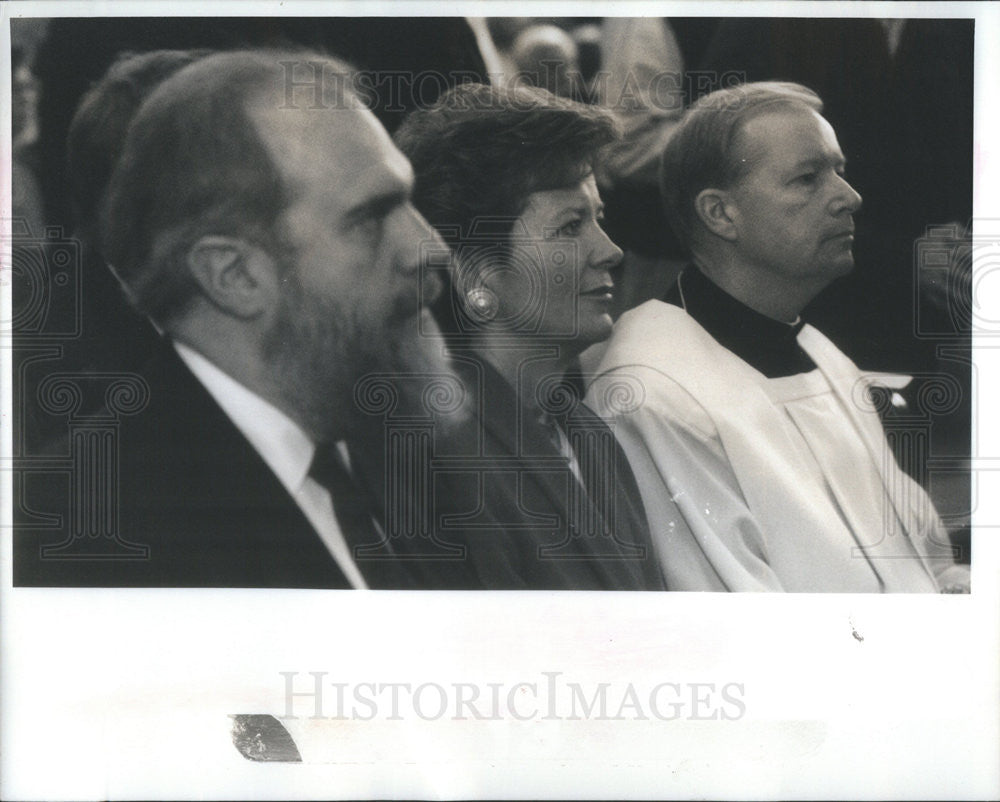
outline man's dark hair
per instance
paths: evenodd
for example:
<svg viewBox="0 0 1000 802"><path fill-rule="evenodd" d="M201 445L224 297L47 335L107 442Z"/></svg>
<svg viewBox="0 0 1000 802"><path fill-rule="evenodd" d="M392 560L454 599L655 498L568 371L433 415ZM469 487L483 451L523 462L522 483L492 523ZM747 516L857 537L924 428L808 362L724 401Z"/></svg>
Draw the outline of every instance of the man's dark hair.
<svg viewBox="0 0 1000 802"><path fill-rule="evenodd" d="M755 82L721 89L702 97L689 108L667 144L661 162L660 189L669 222L683 244L690 249L698 221L694 206L697 195L706 188L726 189L735 185L752 166L739 160L737 150L739 134L749 121L765 113L790 109L822 112L823 104L817 94L803 85L787 82Z"/></svg>
<svg viewBox="0 0 1000 802"><path fill-rule="evenodd" d="M288 199L283 179L247 110L254 101L273 95L279 103L289 67L305 62L320 64L335 76L348 76L350 67L326 55L292 51L250 50L219 53L198 60L163 81L142 105L129 128L123 150L110 183L102 217L102 249L140 311L163 323L181 312L198 290L185 262L190 248L204 235L240 236L279 258L287 256L288 245L278 223Z"/></svg>
<svg viewBox="0 0 1000 802"><path fill-rule="evenodd" d="M209 54L208 50L159 50L140 54L128 53L121 55L100 80L88 90L77 109L68 132L67 155L75 221L75 234L91 245L95 244L102 198L107 188L124 143L128 127L143 101L161 82L184 67Z"/></svg>

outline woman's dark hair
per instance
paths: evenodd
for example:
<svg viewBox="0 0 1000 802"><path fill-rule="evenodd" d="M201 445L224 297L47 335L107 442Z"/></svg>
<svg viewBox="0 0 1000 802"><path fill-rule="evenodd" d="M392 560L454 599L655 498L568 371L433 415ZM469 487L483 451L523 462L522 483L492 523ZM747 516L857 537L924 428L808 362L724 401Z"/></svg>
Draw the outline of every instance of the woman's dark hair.
<svg viewBox="0 0 1000 802"><path fill-rule="evenodd" d="M599 150L618 136L615 122L608 112L556 96L543 89L531 87L502 88L467 82L450 90L431 106L411 113L395 134L395 142L412 163L415 174L414 205L458 255L460 261L477 261L483 252L494 254L506 248L516 219L524 212L532 193L572 186L592 172ZM454 323L440 306L436 311L443 328L452 328Z"/></svg>

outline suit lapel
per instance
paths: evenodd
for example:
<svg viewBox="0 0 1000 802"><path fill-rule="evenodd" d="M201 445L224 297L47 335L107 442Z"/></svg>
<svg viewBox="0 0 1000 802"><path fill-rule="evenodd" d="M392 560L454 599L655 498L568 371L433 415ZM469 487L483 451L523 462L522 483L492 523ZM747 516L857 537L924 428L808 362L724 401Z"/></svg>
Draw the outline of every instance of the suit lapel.
<svg viewBox="0 0 1000 802"><path fill-rule="evenodd" d="M151 386L150 410L135 435L135 442L122 444L132 461L149 467L141 473L149 480L146 493L134 482L126 489L148 507L145 511L135 508L123 487L122 504L152 529L160 529L150 517L155 513L180 524L173 538L163 538L159 548L179 566L187 566L197 584L229 586L318 587L349 587L345 577L294 500L258 454L196 378L187 369L168 342L144 372ZM182 546L194 555L178 553Z"/></svg>
<svg viewBox="0 0 1000 802"><path fill-rule="evenodd" d="M579 402L558 418L572 443L581 446L576 456L585 479L590 476L597 480L589 490L577 481L541 423L521 413L515 390L484 360L481 369L483 394L482 423L488 450L498 456L516 457L521 465L520 478L521 499L533 512L558 514L559 527L537 529L539 559L553 565L570 587L625 589L662 586L654 574L643 580L643 566L656 563L648 547L648 528L641 510L638 517L620 468L625 460L614 436L600 418ZM592 497L599 487L608 505ZM618 532L619 527L630 530L624 541ZM632 536L640 548L628 549Z"/></svg>
<svg viewBox="0 0 1000 802"><path fill-rule="evenodd" d="M599 529L584 532L586 545L600 561L599 565L614 586L635 586L661 590L663 586L656 568L647 522L636 482L626 457L612 431L602 419L581 401L567 413L564 424L576 453L588 495L588 514Z"/></svg>

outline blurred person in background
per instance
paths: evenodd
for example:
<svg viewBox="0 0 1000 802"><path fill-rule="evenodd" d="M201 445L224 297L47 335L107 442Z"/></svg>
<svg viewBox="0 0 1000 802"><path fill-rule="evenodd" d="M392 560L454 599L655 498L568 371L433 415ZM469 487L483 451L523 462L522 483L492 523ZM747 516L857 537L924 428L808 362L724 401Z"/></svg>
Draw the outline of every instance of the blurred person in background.
<svg viewBox="0 0 1000 802"><path fill-rule="evenodd" d="M123 55L87 92L75 114L68 134L67 159L74 224L71 236L79 245L78 303L50 307L47 322L62 331L78 331L79 336L66 340L53 362L34 360L33 369L20 372L17 386L22 441L35 447L47 443L66 428L62 417L49 414L34 401L40 383L56 363L61 371L85 373L121 373L138 370L154 351L159 337L150 322L131 307L101 252L99 240L99 217L105 194L132 119L145 97L165 78L204 55L207 51L173 51Z"/></svg>
<svg viewBox="0 0 1000 802"><path fill-rule="evenodd" d="M11 47L12 188L12 208L14 218L32 235L41 237L44 226L44 210L42 196L36 175L38 158L36 145L39 133L38 116L39 84L33 72L26 50L16 45Z"/></svg>
<svg viewBox="0 0 1000 802"><path fill-rule="evenodd" d="M584 100L585 90L581 76L578 46L572 36L561 28L554 25L532 25L519 33L512 43L511 54L517 71L514 77L515 81L524 85L540 87L556 95L577 100Z"/></svg>

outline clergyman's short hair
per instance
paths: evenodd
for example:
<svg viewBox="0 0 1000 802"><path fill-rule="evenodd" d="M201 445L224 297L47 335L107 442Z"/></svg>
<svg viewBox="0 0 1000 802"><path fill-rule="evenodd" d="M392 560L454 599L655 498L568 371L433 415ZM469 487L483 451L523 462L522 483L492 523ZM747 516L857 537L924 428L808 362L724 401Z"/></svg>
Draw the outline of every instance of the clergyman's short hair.
<svg viewBox="0 0 1000 802"><path fill-rule="evenodd" d="M138 310L163 323L181 313L198 288L186 265L188 252L201 236L212 235L241 237L267 250L279 260L289 247L278 221L289 200L282 176L247 110L253 102L273 94L278 103L288 80L288 70L301 63L321 64L349 96L351 67L326 55L301 51L258 50L222 52L198 60L163 81L142 104L130 127L107 193L102 216L102 247Z"/></svg>
<svg viewBox="0 0 1000 802"><path fill-rule="evenodd" d="M724 88L703 96L686 111L676 131L672 135L661 158L660 189L668 220L682 243L690 248L693 234L699 224L694 207L696 196L706 188L726 189L737 183L750 166L740 162L736 153L739 134L749 121L763 114L787 109L823 112L823 103L816 93L802 85L788 82L755 82Z"/></svg>

